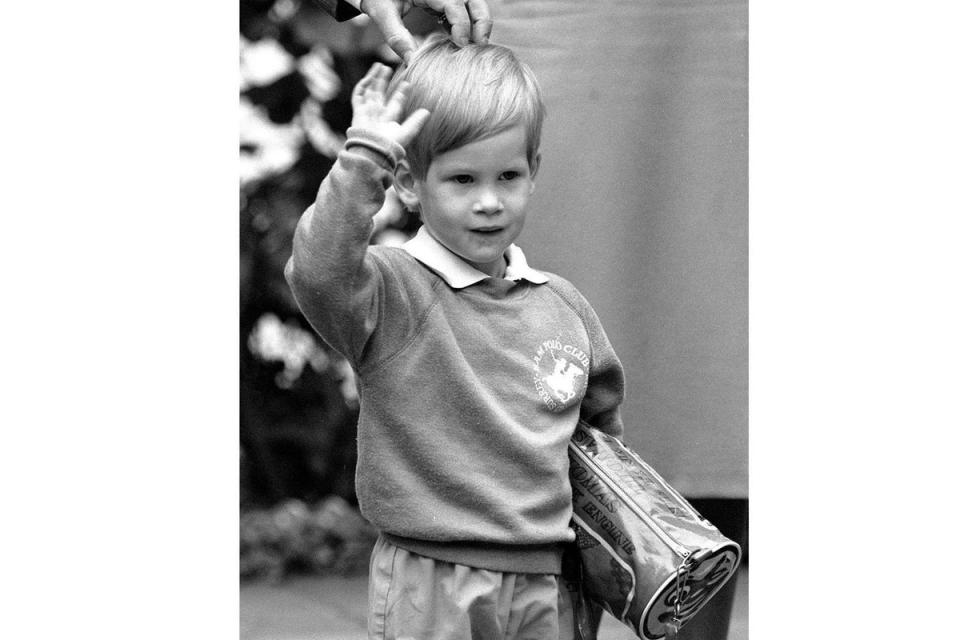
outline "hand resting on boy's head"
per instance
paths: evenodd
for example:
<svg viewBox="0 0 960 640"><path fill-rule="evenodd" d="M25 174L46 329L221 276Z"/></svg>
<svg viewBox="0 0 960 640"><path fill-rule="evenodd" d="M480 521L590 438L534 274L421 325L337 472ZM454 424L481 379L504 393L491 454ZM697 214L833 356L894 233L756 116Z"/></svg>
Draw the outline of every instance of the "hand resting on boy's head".
<svg viewBox="0 0 960 640"><path fill-rule="evenodd" d="M416 6L440 18L443 25L449 32L452 40L459 46L464 46L470 42L487 43L493 26L491 16L485 0L362 0L359 4L361 10L369 16L382 33L388 45L402 59L406 61L416 48L416 44L412 36L402 22L402 18L412 7Z"/></svg>

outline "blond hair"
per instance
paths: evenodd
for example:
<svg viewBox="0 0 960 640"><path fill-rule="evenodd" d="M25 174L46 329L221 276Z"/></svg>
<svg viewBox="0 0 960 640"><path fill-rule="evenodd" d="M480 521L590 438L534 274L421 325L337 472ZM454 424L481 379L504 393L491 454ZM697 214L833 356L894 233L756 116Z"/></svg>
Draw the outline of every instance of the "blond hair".
<svg viewBox="0 0 960 640"><path fill-rule="evenodd" d="M411 172L419 179L423 179L433 157L475 141L489 137L516 125L525 127L528 164L532 167L538 151L545 109L539 84L529 67L520 61L509 48L492 44L470 44L460 48L446 37L428 39L393 79L391 88L403 80L411 82L401 121L418 108L427 108L431 114L422 130L405 149Z"/></svg>

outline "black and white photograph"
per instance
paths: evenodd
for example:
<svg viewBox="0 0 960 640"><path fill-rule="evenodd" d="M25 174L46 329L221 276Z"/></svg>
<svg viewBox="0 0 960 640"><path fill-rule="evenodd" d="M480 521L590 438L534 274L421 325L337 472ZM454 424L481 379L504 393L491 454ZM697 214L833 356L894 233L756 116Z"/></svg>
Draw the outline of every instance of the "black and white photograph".
<svg viewBox="0 0 960 640"><path fill-rule="evenodd" d="M747 302L747 3L433 0L349 2L241 2L241 399L240 636L249 640L308 638L673 638L746 640L748 607Z"/></svg>
<svg viewBox="0 0 960 640"><path fill-rule="evenodd" d="M50 2L12 4L3 12L3 277L0 481L5 592L0 638L303 640L415 639L724 640L948 637L959 562L953 546L960 345L958 160L957 15L946 3L815 2L801 6L731 0L243 0L221 3Z"/></svg>

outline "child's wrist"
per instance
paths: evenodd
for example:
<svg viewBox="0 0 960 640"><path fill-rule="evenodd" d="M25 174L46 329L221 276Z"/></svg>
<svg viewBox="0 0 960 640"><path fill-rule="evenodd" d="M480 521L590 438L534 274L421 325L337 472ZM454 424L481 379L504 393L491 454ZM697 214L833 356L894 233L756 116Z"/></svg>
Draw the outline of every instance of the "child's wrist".
<svg viewBox="0 0 960 640"><path fill-rule="evenodd" d="M351 126L346 132L347 139L343 149L350 151L357 147L374 152L384 160L385 168L391 171L395 170L400 160L404 159L405 153L403 146L394 140L371 129L360 126Z"/></svg>

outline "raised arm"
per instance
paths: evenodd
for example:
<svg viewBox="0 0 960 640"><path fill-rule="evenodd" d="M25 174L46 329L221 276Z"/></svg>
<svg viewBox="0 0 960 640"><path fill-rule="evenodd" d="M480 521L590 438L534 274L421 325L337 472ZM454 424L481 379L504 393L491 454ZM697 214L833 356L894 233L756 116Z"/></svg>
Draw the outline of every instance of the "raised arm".
<svg viewBox="0 0 960 640"><path fill-rule="evenodd" d="M397 121L404 105L407 86L401 83L390 97L385 95L391 69L377 62L357 85L352 94L354 117L344 148L319 189L315 203L302 215L294 234L292 255L286 266L285 275L303 314L326 341L346 357L355 362L370 331L371 319L376 317L377 277L367 255L373 217L383 205L385 189L390 185L396 164L404 155L403 147L420 131L429 113L421 108L401 123Z"/></svg>

